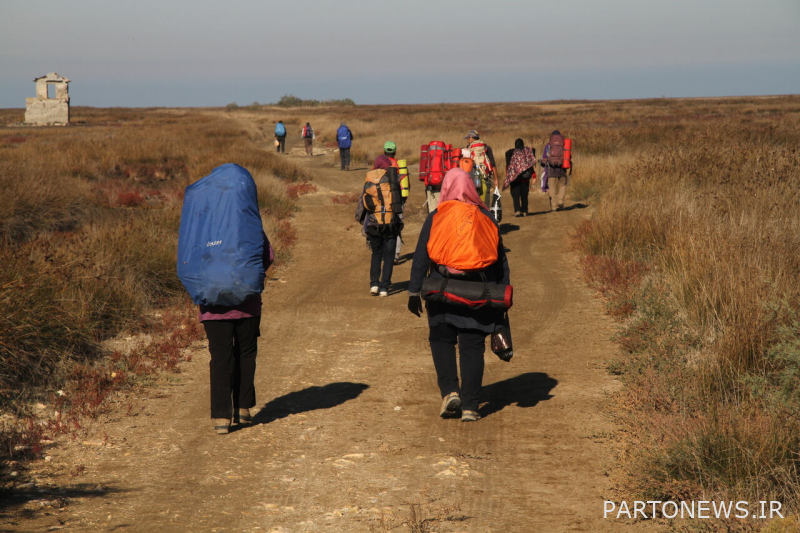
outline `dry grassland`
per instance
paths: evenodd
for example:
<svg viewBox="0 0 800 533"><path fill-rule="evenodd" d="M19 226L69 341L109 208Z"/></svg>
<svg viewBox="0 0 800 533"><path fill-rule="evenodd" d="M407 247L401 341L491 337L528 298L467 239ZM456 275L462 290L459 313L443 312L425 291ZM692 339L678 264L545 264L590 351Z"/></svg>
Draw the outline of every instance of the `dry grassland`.
<svg viewBox="0 0 800 533"><path fill-rule="evenodd" d="M6 399L16 398L24 381L46 385L65 359L96 354L96 341L138 321L147 307L181 292L172 270L181 189L221 163L232 161L248 167L259 180L271 230L292 239L286 220L294 207L279 179L302 180L306 177L279 158L257 149L253 142L272 136L275 121L284 120L291 140L307 120L315 128L318 144L334 148L337 125L344 120L356 135L352 152L355 166L368 166L388 139L398 143L398 157L417 163L420 145L438 139L462 147L464 133L477 128L502 166L503 154L520 137L540 151L553 128L574 139L575 170L567 200L592 204L593 216L574 235L588 281L606 295L610 312L619 319L618 339L625 355L608 367L627 383L618 400L626 445L620 454L628 474L628 499L775 499L796 512L800 503L798 456L800 441L800 96L761 98L406 106L366 106L304 109L267 107L227 110L229 120L192 111L77 109L74 128L0 128L0 262L0 386ZM259 122L261 134L241 132L234 119L242 113ZM4 110L0 119L14 119Z"/></svg>

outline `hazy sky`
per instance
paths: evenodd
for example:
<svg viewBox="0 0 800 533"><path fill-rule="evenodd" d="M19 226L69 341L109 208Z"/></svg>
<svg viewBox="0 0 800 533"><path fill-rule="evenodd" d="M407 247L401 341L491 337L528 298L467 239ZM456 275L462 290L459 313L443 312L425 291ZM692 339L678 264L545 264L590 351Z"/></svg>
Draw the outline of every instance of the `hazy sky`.
<svg viewBox="0 0 800 533"><path fill-rule="evenodd" d="M284 93L314 99L351 98L358 103L405 103L703 96L800 93L800 0L565 0L538 2L527 0L411 0L273 1L269 0L193 1L161 0L0 0L0 107L24 107L25 96L34 96L33 78L54 71L71 79L72 104L98 106L193 106L276 102Z"/></svg>

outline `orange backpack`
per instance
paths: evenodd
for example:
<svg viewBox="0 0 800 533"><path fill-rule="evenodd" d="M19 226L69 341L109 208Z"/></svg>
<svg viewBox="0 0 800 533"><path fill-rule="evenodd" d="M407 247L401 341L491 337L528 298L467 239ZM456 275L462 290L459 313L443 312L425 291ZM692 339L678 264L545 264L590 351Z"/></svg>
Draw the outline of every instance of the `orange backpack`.
<svg viewBox="0 0 800 533"><path fill-rule="evenodd" d="M391 179L392 175L383 169L378 169L367 172L362 200L365 208L369 213L373 214L378 225L386 225L395 222L394 215L400 213L401 209L398 205L401 195L395 167L393 170L394 180Z"/></svg>
<svg viewBox="0 0 800 533"><path fill-rule="evenodd" d="M439 203L438 210L433 219L430 236L427 246L429 256L433 262L462 272L481 270L495 263L498 258L499 232L497 227L491 219L483 214L477 206L454 200Z"/></svg>

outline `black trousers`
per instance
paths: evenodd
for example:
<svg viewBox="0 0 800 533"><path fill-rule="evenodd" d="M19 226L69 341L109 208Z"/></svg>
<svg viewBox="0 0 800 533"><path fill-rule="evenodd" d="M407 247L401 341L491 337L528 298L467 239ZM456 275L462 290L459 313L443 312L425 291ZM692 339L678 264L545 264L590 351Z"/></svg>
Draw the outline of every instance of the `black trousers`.
<svg viewBox="0 0 800 533"><path fill-rule="evenodd" d="M286 137L285 135L283 136L278 136L276 137L279 142L279 145L275 148L277 149L277 153L285 153L285 145Z"/></svg>
<svg viewBox="0 0 800 533"><path fill-rule="evenodd" d="M514 213L528 213L528 200L530 184L530 179L517 178L510 184L510 188L513 201Z"/></svg>
<svg viewBox="0 0 800 533"><path fill-rule="evenodd" d="M368 234L367 237L372 254L371 258L370 277L370 287L378 286L380 291L388 291L390 287L397 240L397 235L392 234L386 235L374 235Z"/></svg>
<svg viewBox="0 0 800 533"><path fill-rule="evenodd" d="M260 327L260 316L229 320L209 320L202 322L208 338L211 357L210 366L210 382L211 418L232 418L232 408L250 408L255 406L254 376L256 367L257 343Z"/></svg>
<svg viewBox="0 0 800 533"><path fill-rule="evenodd" d="M459 392L461 397L463 410L477 411L484 370L485 340L488 334L477 330L461 329L446 323L431 327L429 338L434 364L437 373L438 383L442 397L452 392ZM458 344L459 358L461 374L461 386L459 386L458 371L456 360L456 344Z"/></svg>
<svg viewBox="0 0 800 533"><path fill-rule="evenodd" d="M340 155L341 169L344 170L346 169L349 170L350 164L350 148L340 148Z"/></svg>

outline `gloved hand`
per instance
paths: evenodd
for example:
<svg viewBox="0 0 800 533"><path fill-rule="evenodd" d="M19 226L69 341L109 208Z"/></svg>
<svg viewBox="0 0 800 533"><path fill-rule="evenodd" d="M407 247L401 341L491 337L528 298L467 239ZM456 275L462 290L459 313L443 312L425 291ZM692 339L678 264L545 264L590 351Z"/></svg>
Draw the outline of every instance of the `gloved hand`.
<svg viewBox="0 0 800 533"><path fill-rule="evenodd" d="M421 298L420 294L409 294L408 307L409 311L419 317L420 317L423 309Z"/></svg>

